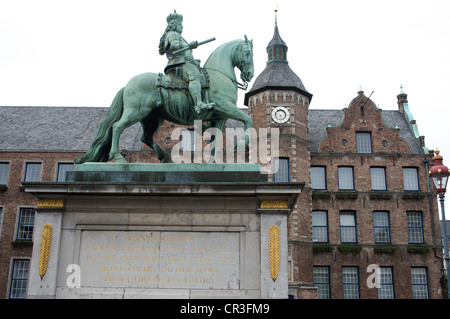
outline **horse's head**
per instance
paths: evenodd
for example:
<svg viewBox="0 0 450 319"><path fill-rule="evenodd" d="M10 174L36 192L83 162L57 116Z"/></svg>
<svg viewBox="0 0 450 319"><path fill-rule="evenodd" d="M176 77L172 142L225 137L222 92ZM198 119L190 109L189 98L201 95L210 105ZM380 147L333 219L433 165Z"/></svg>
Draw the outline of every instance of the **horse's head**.
<svg viewBox="0 0 450 319"><path fill-rule="evenodd" d="M250 82L254 75L253 52L253 44L252 40L248 40L247 36L245 36L245 40L238 46L233 57L234 63L237 68L241 71L240 78L245 82Z"/></svg>

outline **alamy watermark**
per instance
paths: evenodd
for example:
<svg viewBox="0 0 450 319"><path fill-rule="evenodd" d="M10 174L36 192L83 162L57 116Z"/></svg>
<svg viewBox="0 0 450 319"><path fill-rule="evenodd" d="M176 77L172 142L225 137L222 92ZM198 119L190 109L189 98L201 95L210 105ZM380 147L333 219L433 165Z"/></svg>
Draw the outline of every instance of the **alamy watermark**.
<svg viewBox="0 0 450 319"><path fill-rule="evenodd" d="M371 264L367 267L366 272L371 273L368 277L366 281L366 283L368 288L380 288L381 286L381 269L379 265L375 264Z"/></svg>
<svg viewBox="0 0 450 319"><path fill-rule="evenodd" d="M79 265L75 264L69 264L66 269L66 270L69 274L66 281L66 284L68 288L80 288L81 286L81 268Z"/></svg>
<svg viewBox="0 0 450 319"><path fill-rule="evenodd" d="M196 120L194 123L194 130L189 131L185 128L177 128L172 131L171 138L174 141L180 141L172 148L171 157L174 163L210 163L214 161L216 163L246 163L246 140L248 143L248 162L261 164L262 168L262 173L269 174L277 173L278 167L276 167L274 159L279 157L279 128L260 128L257 130L254 128L250 128L244 131L244 128L225 128L225 135L220 129L211 127L204 130L202 128L202 121ZM212 155L213 148L216 152Z"/></svg>

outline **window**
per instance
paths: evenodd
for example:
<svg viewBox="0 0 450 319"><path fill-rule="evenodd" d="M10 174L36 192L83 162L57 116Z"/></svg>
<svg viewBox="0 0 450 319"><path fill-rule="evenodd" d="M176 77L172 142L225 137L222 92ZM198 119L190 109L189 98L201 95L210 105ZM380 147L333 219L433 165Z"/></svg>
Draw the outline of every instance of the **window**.
<svg viewBox="0 0 450 319"><path fill-rule="evenodd" d="M339 190L354 190L354 188L353 167L338 167L338 178Z"/></svg>
<svg viewBox="0 0 450 319"><path fill-rule="evenodd" d="M371 133L369 132L356 132L356 139L357 153L372 153L372 148Z"/></svg>
<svg viewBox="0 0 450 319"><path fill-rule="evenodd" d="M55 180L58 182L62 182L66 181L66 172L69 171L73 171L74 167L74 164L72 163L58 163L57 179Z"/></svg>
<svg viewBox="0 0 450 319"><path fill-rule="evenodd" d="M356 243L357 241L356 223L356 219L355 212L347 211L343 211L341 212L340 213L340 232L341 242L344 243Z"/></svg>
<svg viewBox="0 0 450 319"><path fill-rule="evenodd" d="M322 166L314 166L310 168L311 178L311 188L318 190L324 190L327 188L326 183L326 168Z"/></svg>
<svg viewBox="0 0 450 319"><path fill-rule="evenodd" d="M426 268L411 268L411 273L412 291L413 299L429 299L428 288L427 273Z"/></svg>
<svg viewBox="0 0 450 319"><path fill-rule="evenodd" d="M9 163L1 162L0 165L0 185L6 185L8 181L9 167Z"/></svg>
<svg viewBox="0 0 450 319"><path fill-rule="evenodd" d="M330 282L329 267L323 266L317 266L313 267L313 282L314 286L318 287L318 299L330 299Z"/></svg>
<svg viewBox="0 0 450 319"><path fill-rule="evenodd" d="M371 182L371 189L375 191L383 190L387 190L386 177L386 171L385 167L372 167L370 168Z"/></svg>
<svg viewBox="0 0 450 319"><path fill-rule="evenodd" d="M180 140L181 144L180 151L191 152L195 151L196 145L196 132L193 130L189 130L185 129L181 131Z"/></svg>
<svg viewBox="0 0 450 319"><path fill-rule="evenodd" d="M322 211L314 210L316 211L312 211L312 228L313 242L328 242L328 230L327 213L326 211Z"/></svg>
<svg viewBox="0 0 450 319"><path fill-rule="evenodd" d="M394 299L394 291L393 276L393 272L392 267L380 267L379 271L380 271L381 276L380 277L380 281L378 291L378 299Z"/></svg>
<svg viewBox="0 0 450 319"><path fill-rule="evenodd" d="M359 299L359 280L358 267L343 267L342 269L343 287L343 298L346 299Z"/></svg>
<svg viewBox="0 0 450 319"><path fill-rule="evenodd" d="M19 218L17 236L17 240L32 240L34 225L35 210L32 208L22 208L20 209Z"/></svg>
<svg viewBox="0 0 450 319"><path fill-rule="evenodd" d="M374 239L375 243L390 243L390 232L389 213L384 211L373 212L374 234Z"/></svg>
<svg viewBox="0 0 450 319"><path fill-rule="evenodd" d="M423 230L422 213L420 212L416 212L412 211L414 212L407 212L407 227L408 239L408 243L424 243Z"/></svg>
<svg viewBox="0 0 450 319"><path fill-rule="evenodd" d="M279 60L280 58L280 47L275 47L275 59Z"/></svg>
<svg viewBox="0 0 450 319"><path fill-rule="evenodd" d="M416 168L403 168L403 172L404 190L407 191L418 191L419 189L418 169Z"/></svg>
<svg viewBox="0 0 450 319"><path fill-rule="evenodd" d="M41 179L41 163L26 163L25 176L24 181L29 181L31 182L36 181L40 181Z"/></svg>
<svg viewBox="0 0 450 319"><path fill-rule="evenodd" d="M25 259L13 259L12 272L10 286L9 299L26 299L27 284L28 280L29 264L29 260Z"/></svg>
<svg viewBox="0 0 450 319"><path fill-rule="evenodd" d="M274 174L274 181L277 182L289 182L289 158L275 158L274 165L274 169L275 173Z"/></svg>

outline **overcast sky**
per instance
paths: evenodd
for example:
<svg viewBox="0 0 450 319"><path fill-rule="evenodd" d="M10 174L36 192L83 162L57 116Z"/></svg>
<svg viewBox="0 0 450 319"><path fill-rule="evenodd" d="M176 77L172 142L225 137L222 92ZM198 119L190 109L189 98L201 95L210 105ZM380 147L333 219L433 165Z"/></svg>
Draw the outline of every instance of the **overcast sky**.
<svg viewBox="0 0 450 319"><path fill-rule="evenodd" d="M215 41L200 47L194 51L194 56L204 62L212 51L222 43L248 35L254 42L254 60L256 77L264 69L267 58L265 49L273 34L274 26L274 9L278 3L278 23L280 34L289 47L288 58L291 69L300 77L308 91L313 94L311 109L342 109L352 101L361 87L367 96L374 92L371 98L382 110L397 110L397 97L402 84L404 92L408 94L409 106L429 149L440 149L446 163L450 166L449 116L450 60L450 0L238 0L218 1L214 0L168 1L134 0L0 0L0 106L109 106L116 93L135 75L145 72L162 72L167 60L158 54L158 42L166 26L166 18L174 9L184 17L184 37L188 42L216 37ZM241 108L245 92L239 90Z"/></svg>

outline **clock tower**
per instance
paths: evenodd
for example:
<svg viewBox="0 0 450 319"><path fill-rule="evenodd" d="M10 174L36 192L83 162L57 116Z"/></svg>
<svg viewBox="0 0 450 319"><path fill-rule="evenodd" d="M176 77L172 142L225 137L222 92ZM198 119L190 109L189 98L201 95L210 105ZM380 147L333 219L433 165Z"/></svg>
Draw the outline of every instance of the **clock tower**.
<svg viewBox="0 0 450 319"><path fill-rule="evenodd" d="M308 258L312 253L311 206L310 170L310 157L308 133L308 111L312 96L305 88L301 80L290 68L287 57L288 47L281 37L279 31L276 19L273 36L266 49L267 55L267 61L266 66L262 73L258 75L250 91L245 95L244 102L253 121L253 127L257 130L261 128L279 128L279 156L273 159L276 173L269 177L269 181L278 182L304 182L305 186L293 210L288 219L289 289L289 294L297 298L304 298L314 294L315 290L312 286L312 265L308 264Z"/></svg>

